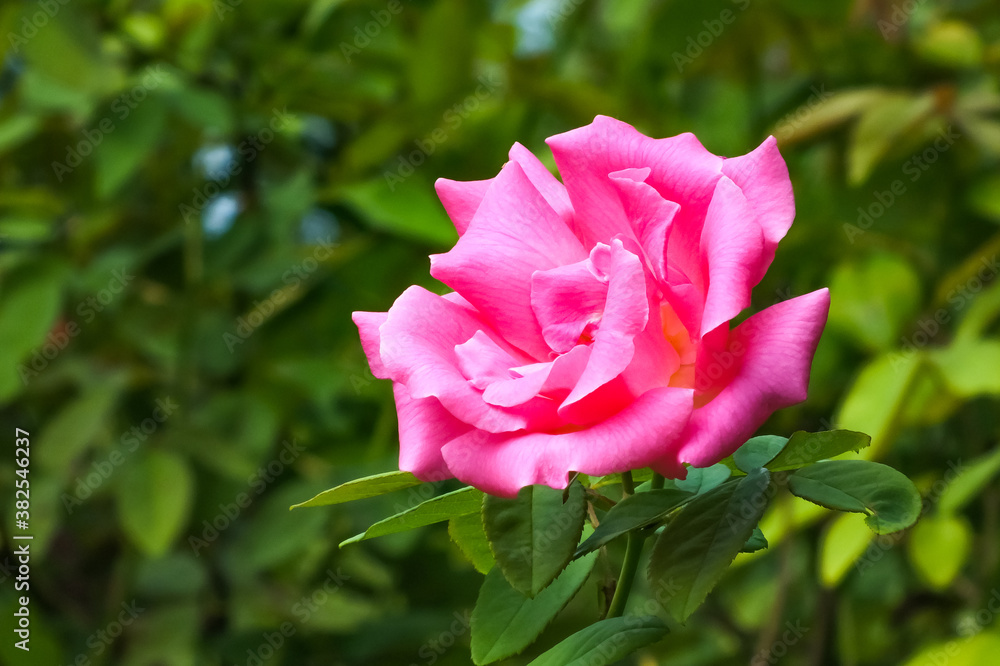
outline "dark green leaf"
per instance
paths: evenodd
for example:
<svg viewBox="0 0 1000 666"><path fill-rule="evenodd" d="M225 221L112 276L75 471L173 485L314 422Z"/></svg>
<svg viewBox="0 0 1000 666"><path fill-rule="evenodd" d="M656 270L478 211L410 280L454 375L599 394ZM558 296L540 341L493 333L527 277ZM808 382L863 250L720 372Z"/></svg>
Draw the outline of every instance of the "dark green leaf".
<svg viewBox="0 0 1000 666"><path fill-rule="evenodd" d="M289 509L332 505L377 496L419 485L423 482L409 472L397 471L384 473L350 481L323 492L304 502L293 505Z"/></svg>
<svg viewBox="0 0 1000 666"><path fill-rule="evenodd" d="M431 499L376 523L362 533L342 542L339 547L377 537L409 530L450 519L456 517L478 512L482 504L483 492L471 487L467 487Z"/></svg>
<svg viewBox="0 0 1000 666"><path fill-rule="evenodd" d="M772 472L797 469L818 461L826 460L850 451L859 451L871 444L871 438L863 433L846 430L833 430L813 433L802 431L798 431L793 434L784 449L766 465Z"/></svg>
<svg viewBox="0 0 1000 666"><path fill-rule="evenodd" d="M495 562L482 522L481 511L465 515L454 517L449 520L448 531L452 540L464 555L480 573L486 574L493 569Z"/></svg>
<svg viewBox="0 0 1000 666"><path fill-rule="evenodd" d="M759 527L755 527L751 536L744 545L740 552L749 553L768 548L768 543L763 533Z"/></svg>
<svg viewBox="0 0 1000 666"><path fill-rule="evenodd" d="M677 620L684 621L700 605L750 538L768 502L769 472L759 467L741 479L730 481L692 500L671 521L657 539L650 559L649 572L651 585L666 584L678 591L664 602L668 610Z"/></svg>
<svg viewBox="0 0 1000 666"><path fill-rule="evenodd" d="M783 437L771 435L765 435L751 438L739 448L733 455L733 460L737 468L746 473L753 469L765 466L782 452L789 440Z"/></svg>
<svg viewBox="0 0 1000 666"><path fill-rule="evenodd" d="M579 546L575 554L577 557L595 550L619 536L633 530L642 528L653 524L664 518L666 514L680 506L695 496L690 493L671 489L664 489L637 493L624 499L608 511L592 535Z"/></svg>
<svg viewBox="0 0 1000 666"><path fill-rule="evenodd" d="M702 494L711 490L726 481L732 475L732 470L721 462L706 468L688 467L686 479L676 479L675 484L678 489L689 493Z"/></svg>
<svg viewBox="0 0 1000 666"><path fill-rule="evenodd" d="M664 637L669 630L660 618L653 616L625 616L599 621L572 635L531 662L528 666L605 666L613 664L638 649L657 642Z"/></svg>
<svg viewBox="0 0 1000 666"><path fill-rule="evenodd" d="M571 484L569 499L563 503L563 491L537 485L523 488L515 498L499 498L488 495L483 504L483 522L496 560L509 583L524 595L534 597L554 579L570 560L581 536L586 508L584 489L577 481Z"/></svg>
<svg viewBox="0 0 1000 666"><path fill-rule="evenodd" d="M843 511L865 513L867 525L878 534L887 534L910 527L919 516L921 509L921 498L913 484L905 475L884 464L861 460L842 460L821 462L795 472L788 479L789 490L797 496L828 508Z"/></svg>
<svg viewBox="0 0 1000 666"><path fill-rule="evenodd" d="M495 568L487 575L478 597L471 621L471 650L474 663L478 665L487 664L520 653L535 640L576 593L587 579L595 564L597 555L593 554L573 562L548 586L532 599L526 597L510 586L499 569Z"/></svg>

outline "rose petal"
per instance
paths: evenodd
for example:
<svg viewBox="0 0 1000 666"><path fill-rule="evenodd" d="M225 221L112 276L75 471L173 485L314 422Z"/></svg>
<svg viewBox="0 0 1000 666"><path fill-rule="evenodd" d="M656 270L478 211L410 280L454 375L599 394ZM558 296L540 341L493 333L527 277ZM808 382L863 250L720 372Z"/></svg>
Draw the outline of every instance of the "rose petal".
<svg viewBox="0 0 1000 666"><path fill-rule="evenodd" d="M577 345L588 326L598 323L603 315L608 294L608 284L593 273L591 260L582 261L548 270L534 273L531 280L531 306L536 319L541 327L543 337L550 348L557 353L565 353Z"/></svg>
<svg viewBox="0 0 1000 666"><path fill-rule="evenodd" d="M453 476L446 465L441 452L443 446L458 437L472 431L472 427L455 418L434 398L413 399L404 385L395 382L393 389L398 417L400 446L399 470L411 472L424 481L439 481Z"/></svg>
<svg viewBox="0 0 1000 666"><path fill-rule="evenodd" d="M702 222L717 180L721 177L722 158L709 153L693 134L688 133L664 139L653 139L642 134L626 123L603 116L597 116L592 124L549 138L547 142L552 150L573 206L577 231L588 246L601 242L609 242L616 234L632 232L610 174L631 168L650 168L650 175L645 181L659 192L662 198L682 204L682 208L674 219L670 252L671 260L689 275L690 280L699 285L698 245Z"/></svg>
<svg viewBox="0 0 1000 666"><path fill-rule="evenodd" d="M526 428L537 422L530 411L505 410L485 403L480 392L467 379L460 370L456 347L472 338L483 325L464 308L419 287L409 287L393 304L381 329L380 355L386 372L393 381L405 384L414 399L434 397L459 420L491 432L502 432ZM519 366L531 360L506 346L494 332L493 340L515 358Z"/></svg>
<svg viewBox="0 0 1000 666"><path fill-rule="evenodd" d="M579 421L581 415L574 415L573 404L621 374L631 362L635 352L634 339L645 327L649 317L646 281L641 262L637 256L625 249L621 240L615 240L610 247L599 243L591 253L591 262L598 271L607 277L608 291L603 316L595 332L590 359L581 377L559 409L559 415L573 422Z"/></svg>
<svg viewBox="0 0 1000 666"><path fill-rule="evenodd" d="M746 155L725 160L721 170L739 186L749 202L763 231L766 259L762 263L757 281L761 278L773 259L776 246L785 235L792 224L795 214L794 197L786 163L778 151L776 139L770 135L758 148Z"/></svg>
<svg viewBox="0 0 1000 666"><path fill-rule="evenodd" d="M674 464L679 460L698 466L711 464L729 455L752 435L775 410L799 403L806 399L811 363L829 311L829 293L826 288L772 306L749 318L731 333L728 348L731 358L727 361L734 369L731 379L713 399L695 410L675 454L665 463ZM715 361L724 367L727 363L726 357L720 357Z"/></svg>
<svg viewBox="0 0 1000 666"><path fill-rule="evenodd" d="M701 324L695 334L699 336L730 320L750 305L752 289L762 274L761 265L765 263L762 232L746 199L735 183L725 177L719 180L707 213L701 240L701 251L707 267L707 290Z"/></svg>
<svg viewBox="0 0 1000 666"><path fill-rule="evenodd" d="M363 350L367 357L373 375L380 379L388 379L389 377L384 367L379 350L380 346L380 328L387 318L387 313L357 311L352 314L352 319L358 328Z"/></svg>
<svg viewBox="0 0 1000 666"><path fill-rule="evenodd" d="M680 205L665 199L651 186L643 182L649 175L649 168L645 169L629 169L610 174L628 220L656 278L663 283L667 278L667 244L673 220L680 209Z"/></svg>
<svg viewBox="0 0 1000 666"><path fill-rule="evenodd" d="M473 217L492 182L492 179L476 181L457 181L441 178L435 182L435 190L460 237L465 233Z"/></svg>
<svg viewBox="0 0 1000 666"><path fill-rule="evenodd" d="M566 220L571 220L573 213L568 194L565 187L542 163L533 153L519 143L515 143L509 152L509 158L519 164L530 181L542 195L554 211Z"/></svg>
<svg viewBox="0 0 1000 666"><path fill-rule="evenodd" d="M449 469L460 480L497 496L512 497L525 485L542 484L555 488L566 488L570 472L602 475L647 466L660 457L664 447L681 433L691 413L693 392L689 389L663 388L647 392L628 407L612 417L589 428L566 433L518 433L500 434L470 433L457 437L445 445L442 452ZM669 468L671 473L680 474L682 468Z"/></svg>
<svg viewBox="0 0 1000 666"><path fill-rule="evenodd" d="M508 162L495 179L466 232L450 252L431 256L431 274L457 291L485 315L503 338L539 360L548 358L549 348L531 309L530 296L532 274L539 270L546 270L585 259L587 255L579 241L532 184L516 162Z"/></svg>

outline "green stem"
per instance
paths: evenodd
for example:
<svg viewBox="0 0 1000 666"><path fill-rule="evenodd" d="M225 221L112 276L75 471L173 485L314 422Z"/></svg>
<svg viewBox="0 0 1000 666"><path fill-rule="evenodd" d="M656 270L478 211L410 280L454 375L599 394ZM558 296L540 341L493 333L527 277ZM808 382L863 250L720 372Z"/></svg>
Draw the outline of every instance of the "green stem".
<svg viewBox="0 0 1000 666"><path fill-rule="evenodd" d="M645 538L634 531L628 534L625 557L612 600L608 611L607 618L619 617L623 615L634 580Z"/></svg>
<svg viewBox="0 0 1000 666"><path fill-rule="evenodd" d="M664 476L658 473L654 472L652 477L651 484L651 489L655 490L659 489L663 489L665 482Z"/></svg>
<svg viewBox="0 0 1000 666"><path fill-rule="evenodd" d="M627 471L622 473L621 477L622 479L623 492L625 496L631 495L635 493L635 486L631 471Z"/></svg>
<svg viewBox="0 0 1000 666"><path fill-rule="evenodd" d="M628 533L625 556L608 612L607 619L623 616L634 580L640 557L645 536L640 534L636 531ZM631 472L627 471L622 474L623 491L626 496L634 494L635 490L633 478Z"/></svg>

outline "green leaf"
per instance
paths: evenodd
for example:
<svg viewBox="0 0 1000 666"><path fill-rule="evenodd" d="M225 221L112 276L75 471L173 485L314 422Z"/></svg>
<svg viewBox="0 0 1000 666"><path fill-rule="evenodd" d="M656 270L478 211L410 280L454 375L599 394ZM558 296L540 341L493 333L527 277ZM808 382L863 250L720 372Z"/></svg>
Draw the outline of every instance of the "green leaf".
<svg viewBox="0 0 1000 666"><path fill-rule="evenodd" d="M333 505L377 496L419 485L423 482L409 472L395 471L353 480L327 490L304 502L293 505L289 509Z"/></svg>
<svg viewBox="0 0 1000 666"><path fill-rule="evenodd" d="M502 498L487 496L483 504L483 522L497 563L510 584L525 596L534 597L554 579L570 560L582 534L586 505L583 486L575 481L571 484L567 502L563 502L563 491L539 485L524 487L515 498Z"/></svg>
<svg viewBox="0 0 1000 666"><path fill-rule="evenodd" d="M757 468L741 479L730 481L692 500L671 521L657 539L650 558L649 571L650 583L655 586L664 582L678 591L665 602L669 612L680 621L685 621L703 601L750 538L767 505L770 474L766 469Z"/></svg>
<svg viewBox="0 0 1000 666"><path fill-rule="evenodd" d="M831 588L838 584L869 547L873 537L870 529L867 528L861 514L845 513L836 516L823 535L820 547L820 580L824 586Z"/></svg>
<svg viewBox="0 0 1000 666"><path fill-rule="evenodd" d="M949 463L950 470L944 474L944 479L947 485L941 493L937 508L940 514L952 514L958 512L971 500L980 494L985 487L1000 471L1000 446L991 452L976 459L963 468L961 461L956 465Z"/></svg>
<svg viewBox="0 0 1000 666"><path fill-rule="evenodd" d="M891 353L878 357L863 369L845 397L835 421L840 425L849 429L870 434L872 443L866 457L877 458L891 443L896 433L909 389L924 366L922 353Z"/></svg>
<svg viewBox="0 0 1000 666"><path fill-rule="evenodd" d="M495 562L482 522L481 511L461 516L454 517L449 520L448 530L449 536L463 554L473 565L475 569L481 573L486 574L493 569Z"/></svg>
<svg viewBox="0 0 1000 666"><path fill-rule="evenodd" d="M1000 395L1000 373L992 372L984 372L984 368L1000 368L1000 340L959 340L945 348L935 350L929 355L949 388L957 397L969 398L981 395Z"/></svg>
<svg viewBox="0 0 1000 666"><path fill-rule="evenodd" d="M676 487L683 491L696 494L704 494L725 482L732 475L732 470L724 464L719 463L706 468L687 467L687 475L685 479L679 479L675 481Z"/></svg>
<svg viewBox="0 0 1000 666"><path fill-rule="evenodd" d="M981 666L985 664L995 663L996 655L1000 653L1000 635L992 631L982 631L983 627L977 623L973 616L961 622L959 627L960 635L966 637L965 640L959 641L954 638L929 645L905 662L904 666L938 666L945 663L949 666Z"/></svg>
<svg viewBox="0 0 1000 666"><path fill-rule="evenodd" d="M439 202L432 194L433 190L422 178L410 178L398 183L387 183L386 179L380 176L372 180L346 187L340 193L344 201L362 215L365 221L376 228L436 246L447 247L455 243L456 233Z"/></svg>
<svg viewBox="0 0 1000 666"><path fill-rule="evenodd" d="M595 623L572 635L531 662L528 666L606 666L622 659L636 650L659 641L668 633L668 629L660 618L653 616L625 616L605 620Z"/></svg>
<svg viewBox="0 0 1000 666"><path fill-rule="evenodd" d="M70 463L76 459L93 441L112 416L119 394L120 386L114 383L104 386L91 388L80 397L72 401L57 414L40 433L35 461L41 469L53 472L68 472Z"/></svg>
<svg viewBox="0 0 1000 666"><path fill-rule="evenodd" d="M732 457L737 468L747 474L754 469L766 466L770 461L780 454L789 440L783 437L771 435L765 435L752 438L739 447Z"/></svg>
<svg viewBox="0 0 1000 666"><path fill-rule="evenodd" d="M96 195L104 200L115 194L131 177L135 176L140 167L153 152L166 131L167 107L159 97L152 93L144 102L135 104L135 109L131 111L123 104L118 116L106 116L94 131L95 136L102 136L95 149L96 167Z"/></svg>
<svg viewBox="0 0 1000 666"><path fill-rule="evenodd" d="M962 517L936 515L923 517L916 525L909 536L908 551L909 558L917 573L935 590L942 591L948 588L961 571L970 553L973 536L973 532L967 521Z"/></svg>
<svg viewBox="0 0 1000 666"><path fill-rule="evenodd" d="M165 553L184 526L193 496L194 484L193 476L185 460L170 452L151 449L123 466L121 482L118 487L118 507L123 529L135 545L150 556L157 557Z"/></svg>
<svg viewBox="0 0 1000 666"><path fill-rule="evenodd" d="M829 328L846 334L862 346L873 352L891 349L897 344L904 327L910 324L922 306L922 286L919 273L907 259L897 254L883 251L861 259L842 263L833 272L830 288L832 297L829 318Z"/></svg>
<svg viewBox="0 0 1000 666"><path fill-rule="evenodd" d="M890 150L898 140L905 136L934 112L936 99L933 94L925 94L917 96L903 93L888 93L867 106L852 131L848 155L849 169L849 182L853 185L861 184L869 177L876 165Z"/></svg>
<svg viewBox="0 0 1000 666"><path fill-rule="evenodd" d="M409 530L457 517L479 512L484 495L481 491L471 487L466 487L455 491L433 498L374 524L364 532L342 542L339 547L377 537Z"/></svg>
<svg viewBox="0 0 1000 666"><path fill-rule="evenodd" d="M747 553L752 553L767 548L769 545L765 536L759 527L754 527L752 535L750 537L744 545L740 552Z"/></svg>
<svg viewBox="0 0 1000 666"><path fill-rule="evenodd" d="M788 478L788 488L794 495L831 509L867 514L866 521L870 528L879 534L888 534L910 527L921 513L921 498L913 484L905 475L884 464L861 460L842 460L821 462L797 471Z"/></svg>
<svg viewBox="0 0 1000 666"><path fill-rule="evenodd" d="M637 493L625 498L607 512L592 535L577 548L575 558L593 551L623 534L651 525L663 519L666 514L687 502L695 496L687 492L671 489L661 489Z"/></svg>
<svg viewBox="0 0 1000 666"><path fill-rule="evenodd" d="M4 275L0 288L0 392L0 401L5 401L47 369L52 362L44 356L42 346L59 313L65 271L64 267L53 262L36 261L30 270L21 270ZM62 338L54 335L48 342L53 343L53 347L58 348L57 342L63 342ZM64 344L69 344L70 336L66 334ZM36 353L28 355L34 349Z"/></svg>
<svg viewBox="0 0 1000 666"><path fill-rule="evenodd" d="M928 62L948 67L963 68L973 67L982 61L984 52L983 42L976 30L966 22L952 19L932 23L915 41L914 46L917 53Z"/></svg>
<svg viewBox="0 0 1000 666"><path fill-rule="evenodd" d="M798 430L789 438L788 443L780 453L766 465L772 472L796 469L822 460L826 460L851 451L857 452L871 444L871 438L863 433L846 430L834 430L812 433Z"/></svg>
<svg viewBox="0 0 1000 666"><path fill-rule="evenodd" d="M487 576L481 588L471 619L471 649L473 661L477 666L490 663L519 653L531 644L575 595L589 576L596 562L596 553L573 562L548 586L532 599L524 596L507 582L499 568L495 568Z"/></svg>

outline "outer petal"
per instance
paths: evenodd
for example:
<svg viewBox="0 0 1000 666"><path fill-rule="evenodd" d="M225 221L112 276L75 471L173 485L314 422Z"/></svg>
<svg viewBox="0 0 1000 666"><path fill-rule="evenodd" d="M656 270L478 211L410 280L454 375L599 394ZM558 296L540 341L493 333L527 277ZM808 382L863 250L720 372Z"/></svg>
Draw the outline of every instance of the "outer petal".
<svg viewBox="0 0 1000 666"><path fill-rule="evenodd" d="M538 270L546 270L585 259L587 254L580 242L532 184L518 163L509 162L494 180L467 231L449 253L431 256L431 274L458 292L487 317L504 339L533 356L536 360L547 359L549 351L531 309L530 297L531 275Z"/></svg>
<svg viewBox="0 0 1000 666"><path fill-rule="evenodd" d="M393 389L398 414L400 447L399 470L411 472L419 478L429 481L436 481L453 477L442 457L441 448L450 441L472 431L472 427L458 420L445 409L436 398L413 399L404 385L395 382Z"/></svg>
<svg viewBox="0 0 1000 666"><path fill-rule="evenodd" d="M389 378L382 361L380 353L380 327L386 320L388 313L356 311L352 315L352 319L358 327L363 349L368 359L370 367L374 376L381 379Z"/></svg>
<svg viewBox="0 0 1000 666"><path fill-rule="evenodd" d="M481 394L461 372L455 347L471 339L483 325L463 307L418 287L410 287L397 300L389 310L387 319L381 328L380 354L385 370L393 381L405 384L411 397L415 399L434 397L452 414L461 421L491 432L502 432L527 428L536 422L537 416L529 410L506 410L485 403ZM519 366L530 359L513 350L506 348ZM502 346L503 341L493 339Z"/></svg>
<svg viewBox="0 0 1000 666"><path fill-rule="evenodd" d="M519 164L528 178L541 194L556 213L568 221L572 218L573 212L568 194L565 187L542 163L533 153L519 143L515 143L509 152L509 158Z"/></svg>
<svg viewBox="0 0 1000 666"><path fill-rule="evenodd" d="M464 234L493 180L467 181L457 181L440 178L435 183L435 189L446 211L460 236Z"/></svg>
<svg viewBox="0 0 1000 666"><path fill-rule="evenodd" d="M511 497L526 485L543 484L555 488L566 488L570 471L601 475L648 466L661 455L664 448L681 433L691 413L692 390L678 388L662 388L647 392L628 407L612 417L586 429L557 434L541 433L521 433L499 434L470 433L450 441L442 450L447 465L457 478L494 495Z"/></svg>
<svg viewBox="0 0 1000 666"><path fill-rule="evenodd" d="M826 320L829 308L829 291L822 289L772 306L745 321L730 334L729 357L720 357L717 362L724 366L733 362L736 368L728 385L705 405L696 408L677 449L664 463L673 464L679 460L697 466L713 463L729 455L750 436L775 410L796 404L806 399L811 362Z"/></svg>
<svg viewBox="0 0 1000 666"><path fill-rule="evenodd" d="M757 220L763 231L766 255L766 260L762 265L758 281L773 259L775 248L791 226L795 213L794 195L786 164L778 151L776 139L771 135L757 149L746 155L725 160L721 170L740 187L756 214Z"/></svg>
<svg viewBox="0 0 1000 666"><path fill-rule="evenodd" d="M706 267L708 285L701 325L694 333L699 336L730 320L751 304L751 290L763 274L761 266L765 264L762 232L744 195L732 181L724 177L718 181L712 202L709 207L703 229L701 245Z"/></svg>

